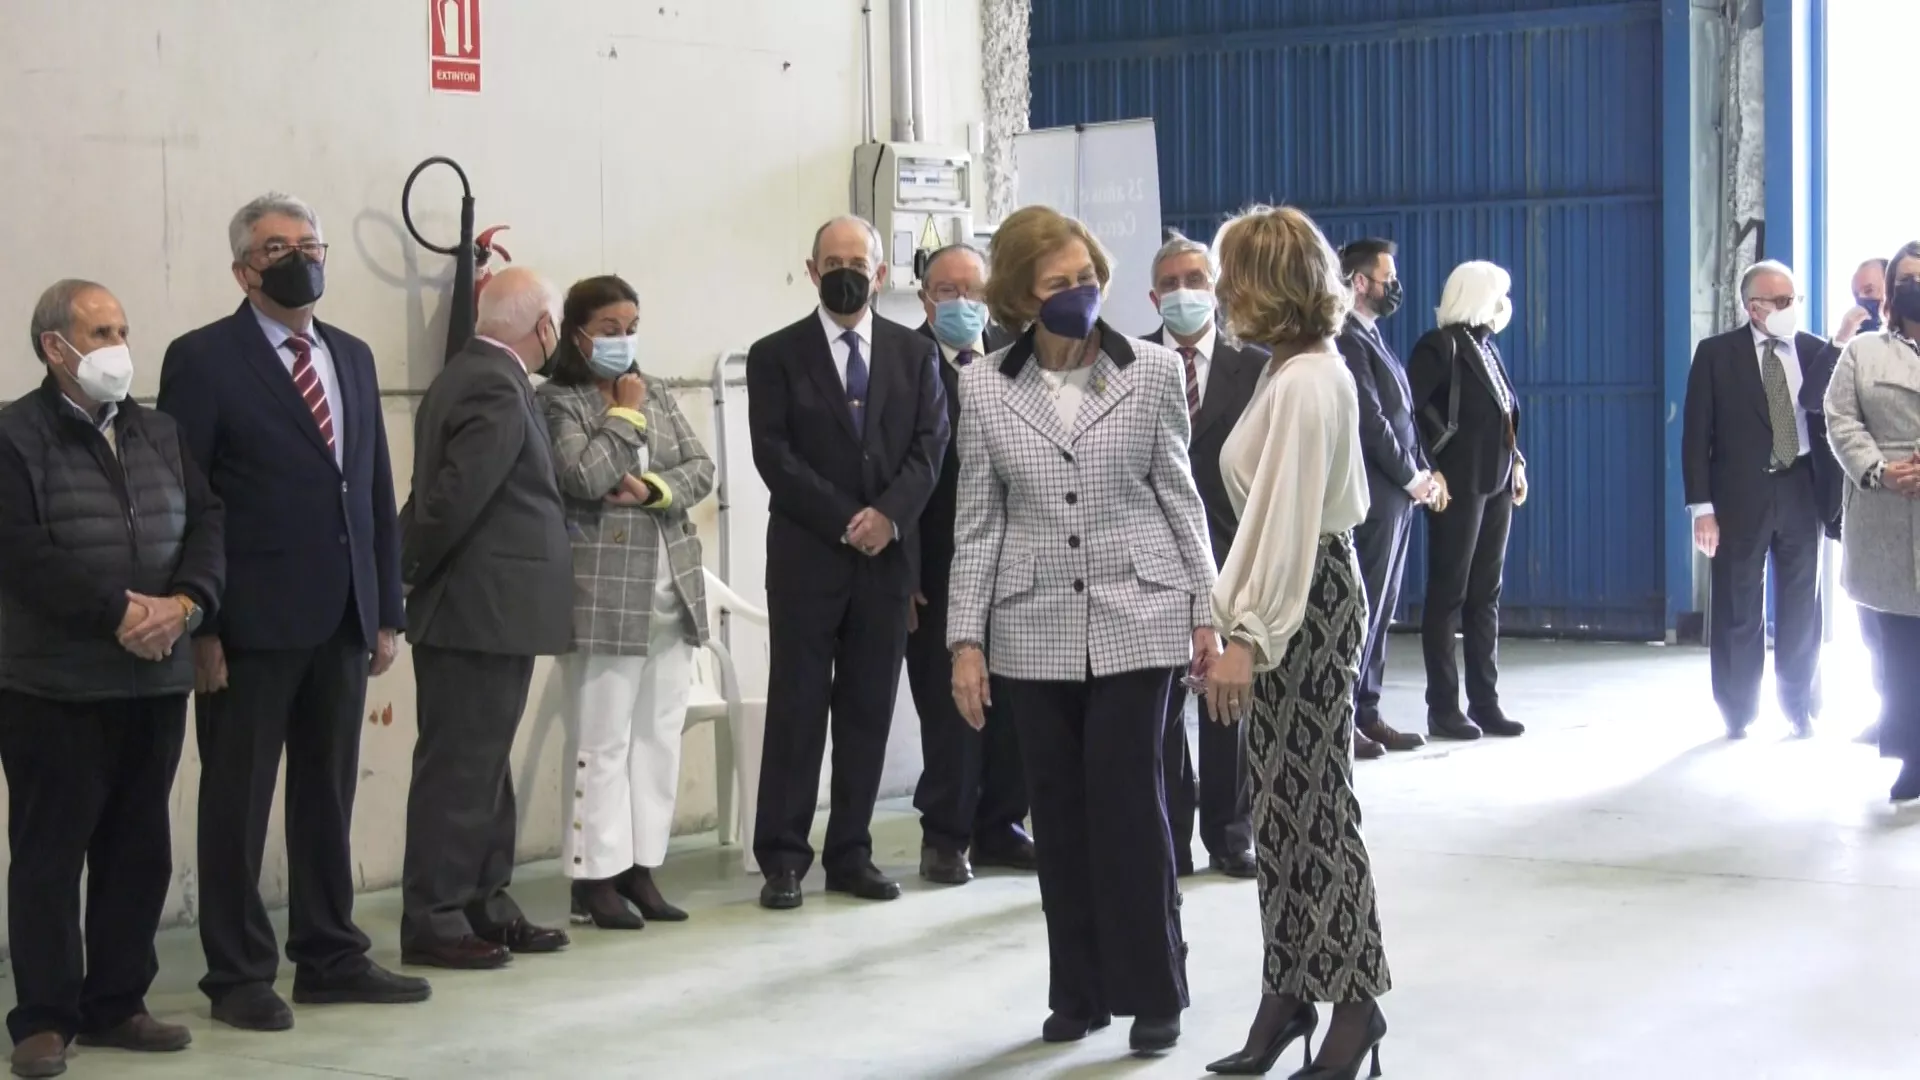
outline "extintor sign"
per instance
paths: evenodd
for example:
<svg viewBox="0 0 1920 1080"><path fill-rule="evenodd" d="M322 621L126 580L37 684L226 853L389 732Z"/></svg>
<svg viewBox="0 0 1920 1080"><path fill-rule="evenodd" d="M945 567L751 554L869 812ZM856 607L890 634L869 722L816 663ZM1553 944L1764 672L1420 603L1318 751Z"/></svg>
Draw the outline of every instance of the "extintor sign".
<svg viewBox="0 0 1920 1080"><path fill-rule="evenodd" d="M428 0L431 75L433 91L456 93L478 93L481 89L481 49L480 0Z"/></svg>

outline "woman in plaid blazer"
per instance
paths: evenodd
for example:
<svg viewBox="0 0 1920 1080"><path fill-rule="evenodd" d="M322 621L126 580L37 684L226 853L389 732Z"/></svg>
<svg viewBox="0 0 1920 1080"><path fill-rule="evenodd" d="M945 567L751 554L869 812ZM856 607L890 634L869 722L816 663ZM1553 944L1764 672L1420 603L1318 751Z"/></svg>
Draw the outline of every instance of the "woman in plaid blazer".
<svg viewBox="0 0 1920 1080"><path fill-rule="evenodd" d="M712 491L716 469L669 393L649 393L634 363L639 303L632 287L616 276L582 280L568 294L550 381L538 391L550 428L575 565L574 651L559 661L571 698L567 716L571 782L563 782L565 870L573 881L573 919L611 929L640 929L646 920L679 921L687 914L664 900L649 872L664 861L672 820L693 651L708 635L700 543L686 511Z"/></svg>
<svg viewBox="0 0 1920 1080"><path fill-rule="evenodd" d="M1172 681L1191 661L1200 669L1216 649L1208 597L1215 574L1202 506L1187 458L1189 425L1182 361L1167 348L1124 337L1096 317L1111 268L1100 243L1081 223L1036 206L1011 215L994 236L987 300L999 325L1026 330L1015 344L968 368L961 378L958 503L948 634L956 702L970 725L981 728L988 699L1014 721L1025 762L1051 959L1049 1041L1075 1041L1119 1015L1135 1017L1130 1043L1139 1052L1173 1047L1188 1000L1172 841L1162 789L1165 707Z"/></svg>

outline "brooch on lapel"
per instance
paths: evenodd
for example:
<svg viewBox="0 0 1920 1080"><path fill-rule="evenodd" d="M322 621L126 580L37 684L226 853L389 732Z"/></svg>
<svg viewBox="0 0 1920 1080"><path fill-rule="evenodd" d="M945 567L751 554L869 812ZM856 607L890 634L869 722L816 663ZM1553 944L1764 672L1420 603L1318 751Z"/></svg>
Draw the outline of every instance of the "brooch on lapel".
<svg viewBox="0 0 1920 1080"><path fill-rule="evenodd" d="M1096 374L1091 381L1090 388L1093 394L1098 395L1104 393L1106 388L1106 380L1104 375Z"/></svg>

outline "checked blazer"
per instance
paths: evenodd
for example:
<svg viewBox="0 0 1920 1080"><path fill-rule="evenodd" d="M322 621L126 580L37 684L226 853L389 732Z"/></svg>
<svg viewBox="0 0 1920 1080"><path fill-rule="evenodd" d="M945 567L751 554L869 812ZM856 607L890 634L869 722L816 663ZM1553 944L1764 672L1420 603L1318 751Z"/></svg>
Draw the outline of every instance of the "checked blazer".
<svg viewBox="0 0 1920 1080"><path fill-rule="evenodd" d="M1210 594L1215 576L1204 511L1188 459L1189 426L1182 361L1165 347L1125 337L1101 322L1100 347L1084 402L1071 429L1063 427L1034 355L1033 333L963 372L956 548L950 588L949 643L989 642L989 671L1006 678L1074 682L1147 668L1175 668L1189 663L1193 629L1212 625Z"/></svg>
<svg viewBox="0 0 1920 1080"><path fill-rule="evenodd" d="M668 562L680 596L695 620L688 642L697 646L709 636L701 544L687 511L713 492L716 468L669 392L651 388L642 409L647 422L644 431L622 418L607 415L605 400L595 385L564 386L548 381L538 393L550 430L574 562L573 651L601 655L646 656L661 537L668 537ZM667 494L664 500L643 506L610 506L602 500L631 472Z"/></svg>

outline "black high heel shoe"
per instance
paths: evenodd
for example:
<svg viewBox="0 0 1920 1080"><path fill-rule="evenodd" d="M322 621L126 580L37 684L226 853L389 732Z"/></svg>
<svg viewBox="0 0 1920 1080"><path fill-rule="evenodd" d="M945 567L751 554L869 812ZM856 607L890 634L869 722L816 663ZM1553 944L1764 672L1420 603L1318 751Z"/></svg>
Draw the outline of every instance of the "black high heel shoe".
<svg viewBox="0 0 1920 1080"><path fill-rule="evenodd" d="M1043 1024L1042 1041L1050 1043L1078 1042L1092 1032L1107 1028L1111 1023L1111 1015L1103 1012L1087 1017L1077 1017L1064 1012L1054 1011Z"/></svg>
<svg viewBox="0 0 1920 1080"><path fill-rule="evenodd" d="M1387 1032L1387 1024L1376 1002L1368 1021L1364 1040L1354 1057L1347 1063L1340 1066L1320 1065L1312 1066L1294 1074L1289 1080L1358 1080L1362 1065L1371 1059L1371 1068L1367 1077L1376 1078L1382 1076L1379 1047Z"/></svg>
<svg viewBox="0 0 1920 1080"><path fill-rule="evenodd" d="M1288 1045L1296 1039L1303 1040L1303 1069L1311 1062L1311 1037L1318 1024L1318 1014L1312 1003L1303 1001L1257 1053L1250 1048L1216 1061L1206 1066L1208 1072L1226 1075L1264 1075L1272 1070Z"/></svg>

